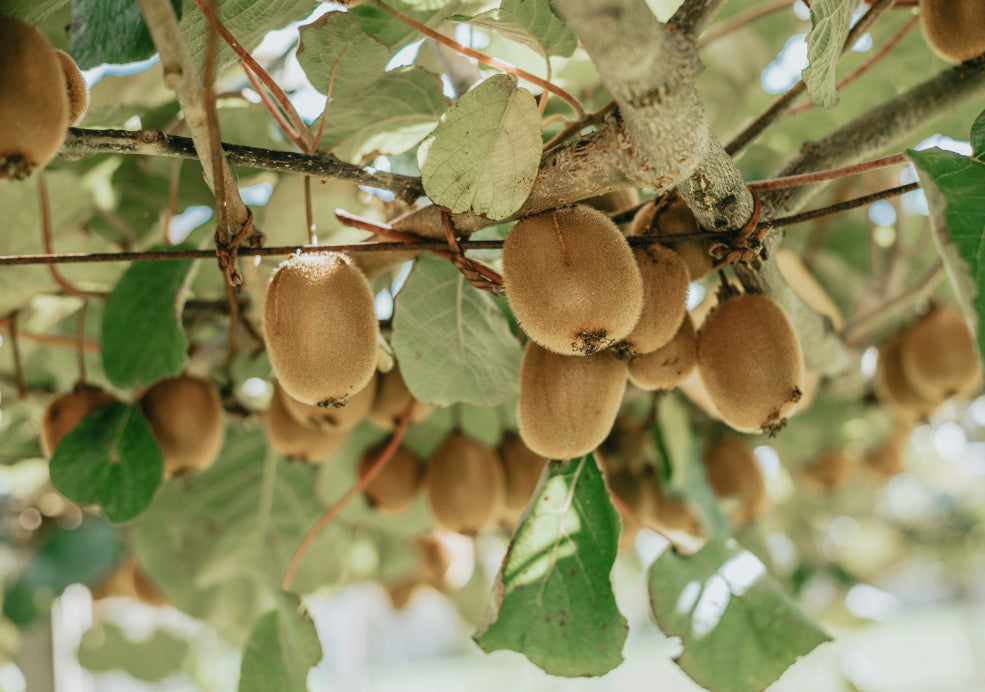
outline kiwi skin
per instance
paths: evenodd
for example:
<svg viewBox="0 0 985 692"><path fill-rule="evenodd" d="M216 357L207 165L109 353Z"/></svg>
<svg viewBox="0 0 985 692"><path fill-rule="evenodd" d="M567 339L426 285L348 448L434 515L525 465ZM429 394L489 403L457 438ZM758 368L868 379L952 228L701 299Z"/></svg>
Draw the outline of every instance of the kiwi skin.
<svg viewBox="0 0 985 692"><path fill-rule="evenodd" d="M653 245L648 247L634 248L633 253L639 267L644 287L644 303L638 322L629 335L614 347L615 352L623 357L632 358L655 351L668 343L675 335L680 327L686 313L686 299L690 281L686 264L676 252L660 245Z"/></svg>
<svg viewBox="0 0 985 692"><path fill-rule="evenodd" d="M363 492L372 507L381 513L394 514L403 512L413 504L421 484L422 477L420 461L413 453L403 447L398 447L383 469L370 483ZM383 443L369 448L362 456L357 467L357 475L361 478L375 464L387 443Z"/></svg>
<svg viewBox="0 0 985 692"><path fill-rule="evenodd" d="M544 468L548 461L545 457L537 454L528 448L517 434L511 432L505 435L498 448L498 454L504 465L505 490L503 520L511 525L517 522L526 507L538 484Z"/></svg>
<svg viewBox="0 0 985 692"><path fill-rule="evenodd" d="M519 432L525 444L534 452L549 459L564 460L575 458L592 451L603 442L614 424L626 385L627 364L604 352L578 358L558 355L530 341L526 345L521 365L517 413Z"/></svg>
<svg viewBox="0 0 985 692"><path fill-rule="evenodd" d="M368 420L376 426L384 429L391 430L395 428L410 399L411 394L399 370L399 365L395 365L391 370L378 378L376 394L373 404L368 414ZM436 406L418 401L415 405L410 417L410 423L422 422L435 410Z"/></svg>
<svg viewBox="0 0 985 692"><path fill-rule="evenodd" d="M755 432L760 430L773 434L783 427L786 417L800 400L803 388L803 364L800 344L788 319L780 306L770 298L760 294L745 293L726 298L712 309L701 328L698 337L698 370L708 395L724 422L740 432Z"/></svg>
<svg viewBox="0 0 985 692"><path fill-rule="evenodd" d="M863 465L872 477L881 480L887 479L900 473L904 470L905 458L905 450L907 446L911 430L909 426L898 424L879 445L867 452L863 458Z"/></svg>
<svg viewBox="0 0 985 692"><path fill-rule="evenodd" d="M966 320L956 308L939 304L902 332L899 347L900 366L905 377L912 388L921 398L932 401L944 400L958 394L970 394L981 385L982 374L976 353L974 338Z"/></svg>
<svg viewBox="0 0 985 692"><path fill-rule="evenodd" d="M428 501L432 516L438 525L450 531L471 535L483 529L499 516L504 498L504 481L501 461L495 452L481 443L460 433L452 433L433 452L428 462L425 477Z"/></svg>
<svg viewBox="0 0 985 692"><path fill-rule="evenodd" d="M694 234L700 230L693 214L679 195L674 194L668 202L663 204L663 198L653 198L639 210L634 217L629 235L636 236L657 234L658 236L667 235ZM711 272L714 262L708 251L706 242L698 240L679 240L663 243L681 256L687 266L692 281L698 281ZM658 203L662 205L658 213L657 208Z"/></svg>
<svg viewBox="0 0 985 692"><path fill-rule="evenodd" d="M588 206L580 205L524 218L511 229L504 243L502 261L505 295L520 325L531 338L545 348L564 355L588 355L606 348L627 336L637 324L643 305L643 281L629 245L614 223L604 214Z"/></svg>
<svg viewBox="0 0 985 692"><path fill-rule="evenodd" d="M67 132L69 106L64 73L59 59L45 37L33 27L18 19L0 15L0 79L5 95L0 101L0 181L23 178L50 162L58 152Z"/></svg>
<svg viewBox="0 0 985 692"><path fill-rule="evenodd" d="M177 377L161 380L148 389L139 399L141 408L161 449L165 478L171 478L206 469L215 461L222 447L224 433L222 401L215 386L207 380L184 374Z"/></svg>
<svg viewBox="0 0 985 692"><path fill-rule="evenodd" d="M844 487L848 482L854 464L851 456L844 449L831 449L823 452L810 463L801 467L801 473L810 485L820 490L831 491Z"/></svg>
<svg viewBox="0 0 985 692"><path fill-rule="evenodd" d="M74 392L57 397L50 402L43 413L40 441L44 456L50 459L59 443L85 416L94 411L117 401L116 397L101 389L87 385L78 385Z"/></svg>
<svg viewBox="0 0 985 692"><path fill-rule="evenodd" d="M954 62L961 62L973 59L985 53L985 34L981 31L985 23L985 5L979 0L920 0L920 17L925 40L934 52L943 59Z"/></svg>
<svg viewBox="0 0 985 692"><path fill-rule="evenodd" d="M89 94L87 86L78 66L68 53L61 50L55 50L56 55L61 63L66 83L69 108L68 121L68 126L75 126L83 119L89 104Z"/></svg>
<svg viewBox="0 0 985 692"><path fill-rule="evenodd" d="M324 461L333 455L342 445L347 437L347 432L333 432L299 422L291 416L284 402L285 394L279 383L275 382L274 389L266 416L266 427L268 442L275 452L289 459L312 463Z"/></svg>
<svg viewBox="0 0 985 692"><path fill-rule="evenodd" d="M704 462L709 481L718 497L740 496L743 504L732 516L737 524L747 524L760 516L768 509L769 499L761 469L752 451L746 443L736 437L726 437L711 446L705 453Z"/></svg>
<svg viewBox="0 0 985 692"><path fill-rule="evenodd" d="M898 332L887 339L880 347L875 382L875 391L878 398L901 423L913 425L929 418L943 404L944 398L929 399L924 397L913 388L902 367L901 352L902 332Z"/></svg>
<svg viewBox="0 0 985 692"><path fill-rule="evenodd" d="M634 359L629 362L628 371L630 381L639 388L650 391L657 390L672 390L682 383L695 369L697 358L697 336L689 312L685 317L673 339L663 347Z"/></svg>
<svg viewBox="0 0 985 692"><path fill-rule="evenodd" d="M372 291L365 277L345 254L331 252L318 255L296 255L277 266L267 289L264 306L264 330L271 364L284 390L301 402L325 407L344 405L348 398L363 389L376 371L378 325L375 315Z"/></svg>
<svg viewBox="0 0 985 692"><path fill-rule="evenodd" d="M375 400L377 380L375 373L365 388L350 397L344 406L336 407L324 407L314 406L297 400L281 388L282 403L292 417L302 425L319 428L328 433L343 433L353 428L360 422L366 418Z"/></svg>

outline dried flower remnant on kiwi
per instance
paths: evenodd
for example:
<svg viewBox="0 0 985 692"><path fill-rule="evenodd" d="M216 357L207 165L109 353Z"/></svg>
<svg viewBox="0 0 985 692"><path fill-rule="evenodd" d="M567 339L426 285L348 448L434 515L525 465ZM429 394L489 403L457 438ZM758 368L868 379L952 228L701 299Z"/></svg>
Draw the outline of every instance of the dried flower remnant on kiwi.
<svg viewBox="0 0 985 692"><path fill-rule="evenodd" d="M643 303L643 282L631 250L625 238L607 216L589 207L580 205L529 217L518 222L510 231L504 243L502 259L505 293L515 316L526 333L541 346L561 355L590 355L626 337L638 322Z"/></svg>
<svg viewBox="0 0 985 692"><path fill-rule="evenodd" d="M372 291L365 277L345 254L331 252L317 255L295 255L277 267L268 286L264 306L264 327L268 352L272 366L284 390L301 402L325 407L345 405L348 398L363 389L376 371L378 326L375 315Z"/></svg>

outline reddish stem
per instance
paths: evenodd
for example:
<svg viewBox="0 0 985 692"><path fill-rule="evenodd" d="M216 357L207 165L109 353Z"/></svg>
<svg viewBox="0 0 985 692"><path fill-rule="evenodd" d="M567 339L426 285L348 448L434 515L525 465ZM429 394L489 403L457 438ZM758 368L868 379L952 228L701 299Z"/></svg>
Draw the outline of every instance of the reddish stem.
<svg viewBox="0 0 985 692"><path fill-rule="evenodd" d="M757 191L798 186L852 175L880 168L908 163L904 154L898 154L848 166L809 173L757 181L752 181L747 184L749 188Z"/></svg>
<svg viewBox="0 0 985 692"><path fill-rule="evenodd" d="M40 201L41 222L45 252L51 255L55 254L53 248L50 213L47 191L43 172L37 176ZM49 264L49 270L56 283L68 294L85 299L89 298L90 294L75 287L64 278L53 264Z"/></svg>

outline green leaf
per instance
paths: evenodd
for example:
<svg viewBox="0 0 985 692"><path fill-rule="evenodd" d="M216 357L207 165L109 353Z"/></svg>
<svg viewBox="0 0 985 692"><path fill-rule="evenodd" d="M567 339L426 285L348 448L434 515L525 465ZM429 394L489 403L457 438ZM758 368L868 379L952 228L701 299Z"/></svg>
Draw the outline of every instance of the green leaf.
<svg viewBox="0 0 985 692"><path fill-rule="evenodd" d="M73 0L71 22L68 28L71 54L81 69L90 69L104 63L126 63L144 60L155 54L156 50L146 25L137 0ZM178 17L181 18L181 0L171 0Z"/></svg>
<svg viewBox="0 0 985 692"><path fill-rule="evenodd" d="M425 255L420 257L395 299L392 344L405 381L412 394L420 401L441 405L464 402L485 406L495 406L514 399L517 394L522 347L509 330L506 318L487 294L472 286L450 261Z"/></svg>
<svg viewBox="0 0 985 692"><path fill-rule="evenodd" d="M107 377L118 387L138 386L179 374L186 365L188 343L179 318L183 295L182 286L192 265L192 260L163 261L133 262L108 296L101 326L100 347L103 364Z"/></svg>
<svg viewBox="0 0 985 692"><path fill-rule="evenodd" d="M258 620L243 654L238 692L268 692L272 690L287 692L308 692L306 681L308 670L322 658L322 651L314 625L303 609L299 598L293 593L278 592L276 596L276 608Z"/></svg>
<svg viewBox="0 0 985 692"><path fill-rule="evenodd" d="M907 155L916 165L921 184L925 191L930 209L934 240L945 266L961 310L970 322L976 335L981 361L985 364L985 163L951 152L938 149L929 149L922 151L907 150Z"/></svg>
<svg viewBox="0 0 985 692"><path fill-rule="evenodd" d="M489 30L528 47L547 58L554 55L566 57L570 57L577 47L577 39L562 19L555 12L550 0L504 0L498 9L489 10L473 17L458 15L449 18L450 20L464 22L476 27Z"/></svg>
<svg viewBox="0 0 985 692"><path fill-rule="evenodd" d="M447 106L439 77L420 68L404 67L388 72L363 93L332 99L331 116L327 120L321 143L322 147L335 153L340 159L357 162L379 155L399 154L413 147L429 133Z"/></svg>
<svg viewBox="0 0 985 692"><path fill-rule="evenodd" d="M296 56L312 85L321 93L330 94L334 98L355 94L368 87L383 75L389 56L387 48L378 40L363 32L357 19L347 12L329 12L312 23L300 27L300 43Z"/></svg>
<svg viewBox="0 0 985 692"><path fill-rule="evenodd" d="M803 70L802 75L811 99L816 105L825 108L831 108L838 103L839 97L835 88L835 69L851 26L852 10L856 4L851 0L814 0L810 5L812 28L807 37L809 66Z"/></svg>
<svg viewBox="0 0 985 692"><path fill-rule="evenodd" d="M381 41L389 50L391 56L410 43L422 39L421 34L411 27L369 4L361 4L348 12L358 19L364 31ZM459 12L466 12L475 7L479 7L483 3L472 0L387 0L386 4L432 29L439 27L449 15Z"/></svg>
<svg viewBox="0 0 985 692"><path fill-rule="evenodd" d="M502 74L492 76L464 95L445 113L438 125L419 147L418 156L425 191L435 204L448 208L453 213L473 212L497 220L507 218L519 209L532 189L540 161L542 145L540 117L533 95L526 89L517 87L515 78Z"/></svg>
<svg viewBox="0 0 985 692"><path fill-rule="evenodd" d="M970 139L973 149L972 157L985 163L985 111L983 111L976 119L971 128Z"/></svg>
<svg viewBox="0 0 985 692"><path fill-rule="evenodd" d="M134 525L133 537L139 561L175 607L215 627L225 638L242 645L259 614L269 608L295 548L324 510L316 495L318 467L285 461L267 449L263 428L255 427L228 432L221 456L211 468L190 478L164 482L148 511ZM351 529L332 523L316 538L296 571L292 588L305 594L323 585L337 582L346 571Z"/></svg>
<svg viewBox="0 0 985 692"><path fill-rule="evenodd" d="M21 19L27 23L37 26L49 16L69 4L71 0L4 0L2 7L3 14Z"/></svg>
<svg viewBox="0 0 985 692"><path fill-rule="evenodd" d="M255 0L218 0L220 18L227 29L248 52L254 50L269 31L283 28L290 23L304 20L320 4L315 0L279 0L275 2L266 2ZM182 0L183 13L181 17L180 26L195 65L199 67L203 64L209 29L209 24L204 15L192 0ZM220 39L217 46L217 72L236 59L233 51Z"/></svg>
<svg viewBox="0 0 985 692"><path fill-rule="evenodd" d="M107 517L115 523L129 521L146 509L162 480L163 469L160 449L138 406L117 402L96 410L84 417L80 423L62 439L54 453L49 467L52 483L57 490L70 499L81 504L99 503Z"/></svg>
<svg viewBox="0 0 985 692"><path fill-rule="evenodd" d="M617 609L609 576L616 556L620 524L593 454L580 459L549 464L537 495L511 542L493 590L494 599L473 638L487 652L505 649L520 652L548 674L568 677L604 675L623 661L621 652L628 632L626 620Z"/></svg>
<svg viewBox="0 0 985 692"><path fill-rule="evenodd" d="M681 638L683 650L675 661L699 685L716 692L759 692L769 686L796 660L830 638L802 612L776 581L767 575L765 566L751 553L732 539L713 541L695 555L683 556L670 549L664 551L650 567L648 578L651 611L659 628L667 635Z"/></svg>
<svg viewBox="0 0 985 692"><path fill-rule="evenodd" d="M155 629L150 637L137 641L131 640L120 627L112 624L97 625L85 633L77 651L78 662L86 669L93 672L102 672L121 669L136 679L147 682L156 682L173 675L190 653L191 648L188 640L179 638L161 629Z"/></svg>

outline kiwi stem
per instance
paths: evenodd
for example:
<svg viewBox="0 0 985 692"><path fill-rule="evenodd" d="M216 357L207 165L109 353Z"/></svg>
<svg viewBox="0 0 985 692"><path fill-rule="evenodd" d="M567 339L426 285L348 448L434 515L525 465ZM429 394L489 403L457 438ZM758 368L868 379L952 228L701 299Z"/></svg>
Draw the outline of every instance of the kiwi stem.
<svg viewBox="0 0 985 692"><path fill-rule="evenodd" d="M263 104L280 129L291 142L300 149L306 149L302 140L297 131L287 120L281 111L272 99L255 74L250 69L243 69L254 90L259 96Z"/></svg>
<svg viewBox="0 0 985 692"><path fill-rule="evenodd" d="M18 393L18 398L22 400L26 398L28 390L24 380L20 350L17 325L18 311L14 311L5 318L8 322L8 331L12 352L13 370Z"/></svg>
<svg viewBox="0 0 985 692"><path fill-rule="evenodd" d="M24 331L20 329L17 334L21 341L60 348L77 349L81 347L86 353L99 353L100 348L98 342L88 341L80 341L77 336L57 336ZM6 318L0 318L0 333L5 332L9 333L9 327L4 326L10 320Z"/></svg>
<svg viewBox="0 0 985 692"><path fill-rule="evenodd" d="M38 186L41 222L45 252L51 255L55 254L53 247L50 213L46 184L43 172L38 172ZM76 288L63 277L54 265L49 265L49 270L53 278L60 288L68 294L85 299L92 297L88 293Z"/></svg>
<svg viewBox="0 0 985 692"><path fill-rule="evenodd" d="M852 165L808 173L750 182L747 183L750 188L756 190L765 190L798 186L852 175L890 166L907 164L908 160L904 154L896 154Z"/></svg>
<svg viewBox="0 0 985 692"><path fill-rule="evenodd" d="M84 301L77 316L76 335L76 347L79 376L79 383L87 381L87 375L85 359L86 346L85 337L85 329L88 301Z"/></svg>
<svg viewBox="0 0 985 692"><path fill-rule="evenodd" d="M547 81L509 64L466 47L447 37L433 30L421 23L378 0L370 0L370 4L410 27L430 38L466 56L474 59L484 64L524 80L554 94L563 100L572 108L579 119L586 117L584 109L579 101L567 91Z"/></svg>
<svg viewBox="0 0 985 692"><path fill-rule="evenodd" d="M411 397L402 413L396 429L391 438L376 460L350 490L339 500L325 511L322 516L304 537L292 556L280 586L281 590L286 592L290 590L293 577L301 558L311 544L329 522L355 497L364 491L391 459L399 446L408 425L416 403L415 398Z"/></svg>

